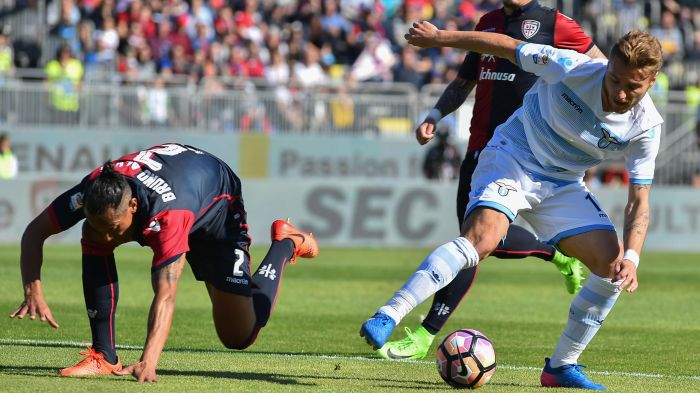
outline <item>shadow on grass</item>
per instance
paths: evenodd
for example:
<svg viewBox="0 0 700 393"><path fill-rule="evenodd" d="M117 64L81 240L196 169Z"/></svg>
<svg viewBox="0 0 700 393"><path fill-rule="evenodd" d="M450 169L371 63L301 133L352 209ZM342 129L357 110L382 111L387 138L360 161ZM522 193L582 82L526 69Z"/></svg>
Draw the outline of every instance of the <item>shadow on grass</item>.
<svg viewBox="0 0 700 393"><path fill-rule="evenodd" d="M316 352L274 352L247 350L241 351L222 348L166 348L162 352L187 353L219 353L242 354L268 355L273 356L297 356L301 357L306 356L315 356L333 358L333 357L348 358L356 357L371 360L383 360L370 355L366 352L350 352L338 353ZM10 346L42 347L65 348L83 348L84 350L85 345L71 342L14 342L3 344ZM116 345L116 349L121 350L141 350L141 347L129 345Z"/></svg>
<svg viewBox="0 0 700 393"><path fill-rule="evenodd" d="M181 376L196 377L219 378L224 378L246 380L256 380L272 382L284 384L283 380L292 380L299 385L314 386L317 384L309 383L296 382L297 379L306 379L348 381L354 380L361 381L366 381L367 379L362 377L344 376L334 376L311 374L288 374L258 373L223 371L177 370L158 370L159 375ZM443 386L442 383L431 382L418 380L413 380L381 378L372 377L372 381L397 384L398 387L405 388L425 389ZM407 386L407 384L412 384L415 386Z"/></svg>
<svg viewBox="0 0 700 393"><path fill-rule="evenodd" d="M191 371L169 370L158 370L158 376L181 376L200 377L230 379L268 382L283 385L315 386L317 384L297 381L294 377L277 374L222 371ZM0 366L0 375L16 375L42 377L52 377L61 378L58 373L59 369L53 367L33 366ZM108 378L112 377L112 380L121 380L127 382L134 382L134 378L105 375L97 378ZM69 379L95 379L95 377L72 377Z"/></svg>
<svg viewBox="0 0 700 393"><path fill-rule="evenodd" d="M269 382L284 385L316 386L316 384L308 382L301 382L297 380L297 376L286 375L270 373L245 372L225 371L211 371L189 370L175 370L165 369L157 371L158 375L165 376L175 376L198 377L256 381Z"/></svg>
<svg viewBox="0 0 700 393"><path fill-rule="evenodd" d="M359 377L304 375L290 375L270 373L223 371L181 370L164 369L158 371L158 376L191 377L196 377L245 381L257 381L284 385L307 386L317 386L317 383L299 381L299 379L320 380L357 380L362 381L366 379ZM34 366L0 366L0 375L13 375L62 378L58 373L59 369L54 367ZM395 379L381 379L373 378L374 381L384 383L378 386L394 387L404 389L419 389L449 387L440 383L420 381L411 381ZM133 378L113 377L106 375L97 378L109 378L116 381L135 382ZM96 377L79 377L76 379L93 379Z"/></svg>
<svg viewBox="0 0 700 393"><path fill-rule="evenodd" d="M366 378L349 376L328 376L309 374L284 374L249 372L222 371L184 370L163 369L158 371L158 376L191 377L195 377L236 380L243 381L258 381L283 385L306 386L317 386L317 383L300 381L300 379L315 380L344 381L366 381ZM371 381L377 383L376 387L383 388L391 388L405 390L422 390L426 389L453 390L449 385L441 382L385 378L378 378L374 377ZM58 373L59 369L54 367L36 366L0 366L0 375L14 375L61 378ZM510 383L491 382L490 385L499 386L509 386L521 390L525 388L540 389L539 385L529 385ZM135 382L133 378L110 376L106 375L97 377L114 381ZM95 377L78 377L78 379L95 379Z"/></svg>
<svg viewBox="0 0 700 393"><path fill-rule="evenodd" d="M23 375L28 376L47 377L59 377L59 368L54 367L32 366L6 366L0 365L0 375L6 374L7 375Z"/></svg>

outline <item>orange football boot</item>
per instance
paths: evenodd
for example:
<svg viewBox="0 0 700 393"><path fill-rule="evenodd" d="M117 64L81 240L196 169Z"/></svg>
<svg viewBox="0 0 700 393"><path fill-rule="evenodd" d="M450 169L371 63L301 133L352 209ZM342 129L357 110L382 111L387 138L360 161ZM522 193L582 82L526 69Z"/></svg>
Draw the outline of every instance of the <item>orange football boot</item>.
<svg viewBox="0 0 700 393"><path fill-rule="evenodd" d="M319 252L319 248L317 240L313 237L312 233L303 232L291 224L287 218L287 221L281 220L277 220L272 223L271 230L271 241L277 241L287 239L293 240L294 246L294 254L289 262L295 265L297 257L308 258L313 258L317 256Z"/></svg>
<svg viewBox="0 0 700 393"><path fill-rule="evenodd" d="M122 369L122 364L119 358L117 360L117 364L113 365L108 362L104 359L104 354L96 351L88 344L87 349L89 350L80 352L85 358L73 366L60 370L60 376L75 377L97 375L110 374L114 371L118 371Z"/></svg>

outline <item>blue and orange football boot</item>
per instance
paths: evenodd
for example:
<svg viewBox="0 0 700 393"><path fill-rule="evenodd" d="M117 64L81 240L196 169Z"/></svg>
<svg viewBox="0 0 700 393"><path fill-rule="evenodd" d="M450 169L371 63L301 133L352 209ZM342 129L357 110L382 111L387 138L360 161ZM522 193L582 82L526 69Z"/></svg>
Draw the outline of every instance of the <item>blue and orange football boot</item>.
<svg viewBox="0 0 700 393"><path fill-rule="evenodd" d="M554 368L550 367L550 359L545 357L545 366L540 377L541 385L544 387L558 387L575 388L593 390L607 390L605 386L593 382L587 377L583 371L583 366L578 364L566 365Z"/></svg>
<svg viewBox="0 0 700 393"><path fill-rule="evenodd" d="M294 244L294 254L288 262L295 265L297 257L308 258L315 258L319 253L319 248L318 243L312 233L303 232L291 224L288 218L286 221L282 220L277 220L272 223L271 228L271 241L277 241L285 239L290 239Z"/></svg>
<svg viewBox="0 0 700 393"><path fill-rule="evenodd" d="M360 336L365 338L366 342L374 348L375 350L383 347L389 337L396 326L396 324L393 319L384 313L378 311L362 325L360 332Z"/></svg>

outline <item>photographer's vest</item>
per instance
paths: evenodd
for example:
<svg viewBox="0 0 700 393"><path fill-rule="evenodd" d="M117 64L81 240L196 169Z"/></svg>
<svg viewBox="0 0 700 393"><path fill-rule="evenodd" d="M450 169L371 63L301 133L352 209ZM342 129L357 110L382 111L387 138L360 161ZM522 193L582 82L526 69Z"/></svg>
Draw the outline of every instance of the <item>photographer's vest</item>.
<svg viewBox="0 0 700 393"><path fill-rule="evenodd" d="M46 67L46 71L48 78L51 83L51 102L53 107L61 111L69 111L74 112L79 109L79 96L77 88L78 84L83 74L83 67L79 60L70 59L64 69L58 60L51 61Z"/></svg>
<svg viewBox="0 0 700 393"><path fill-rule="evenodd" d="M13 167L14 157L12 151L8 151L5 153L0 153L0 179L8 179L12 177L13 173Z"/></svg>

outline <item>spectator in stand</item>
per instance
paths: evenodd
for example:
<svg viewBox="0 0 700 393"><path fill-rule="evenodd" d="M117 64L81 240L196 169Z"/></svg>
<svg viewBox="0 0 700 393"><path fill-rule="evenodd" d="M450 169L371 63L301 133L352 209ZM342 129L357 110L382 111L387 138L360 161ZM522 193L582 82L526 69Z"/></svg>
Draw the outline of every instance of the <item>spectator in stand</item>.
<svg viewBox="0 0 700 393"><path fill-rule="evenodd" d="M188 34L192 40L194 40L201 37L201 34L199 25L204 25L205 37L207 41L213 40L215 36L214 27L214 14L208 4L204 3L203 0L192 0L191 12L188 18L187 29Z"/></svg>
<svg viewBox="0 0 700 393"><path fill-rule="evenodd" d="M193 65L191 59L185 54L185 48L181 45L177 44L172 47L171 61L170 61L172 72L177 75L188 75L190 72Z"/></svg>
<svg viewBox="0 0 700 393"><path fill-rule="evenodd" d="M417 50L411 46L404 46L401 51L401 58L393 70L393 78L394 82L410 83L418 89L421 89L426 80L427 71L431 69L430 61L428 60L421 61L418 57ZM425 64L425 61L429 63Z"/></svg>
<svg viewBox="0 0 700 393"><path fill-rule="evenodd" d="M168 57L173 45L171 38L171 22L166 18L162 18L158 25L157 31L158 31L156 36L152 37L148 40L153 57L156 62L159 63Z"/></svg>
<svg viewBox="0 0 700 393"><path fill-rule="evenodd" d="M349 93L350 87L353 83L351 79L346 79L346 81L338 86L336 93L330 100L330 112L332 125L333 129L340 131L346 131L352 129L355 121L354 106L354 102L351 95Z"/></svg>
<svg viewBox="0 0 700 393"><path fill-rule="evenodd" d="M637 0L623 0L615 3L617 17L617 21L615 33L616 36L621 36L630 31L636 29L643 30L645 27L644 6Z"/></svg>
<svg viewBox="0 0 700 393"><path fill-rule="evenodd" d="M14 74L14 50L11 42L10 41L9 27L5 26L0 26L0 87L6 83L6 79L12 77ZM14 103L13 97L7 94L0 94L0 124L7 122L9 115L12 111L15 104Z"/></svg>
<svg viewBox="0 0 700 393"><path fill-rule="evenodd" d="M664 11L661 16L660 25L656 26L651 29L651 34L655 36L659 41L661 43L665 62L682 59L684 54L684 47L682 34L677 24L674 14L669 11Z"/></svg>
<svg viewBox="0 0 700 393"><path fill-rule="evenodd" d="M165 80L161 77L157 77L148 88L142 87L138 88L137 95L142 106L141 120L143 125L158 126L164 126L168 125L171 112L170 108L171 104L169 94L165 86Z"/></svg>
<svg viewBox="0 0 700 393"><path fill-rule="evenodd" d="M321 25L323 30L328 32L335 31L347 31L349 28L349 23L339 12L339 0L323 0L323 15L321 18Z"/></svg>
<svg viewBox="0 0 700 393"><path fill-rule="evenodd" d="M74 58L70 47L65 44L59 48L56 58L48 63L45 67L45 70L50 88L51 116L51 121L66 124L77 124L77 115L80 105L79 91L84 70L80 61Z"/></svg>
<svg viewBox="0 0 700 393"><path fill-rule="evenodd" d="M260 46L256 42L252 41L248 41L246 48L247 48L248 56L247 60L246 60L248 72L248 76L251 78L263 78L265 75L265 64L261 57L261 53Z"/></svg>
<svg viewBox="0 0 700 393"><path fill-rule="evenodd" d="M211 33L209 32L213 30L206 24L200 22L197 23L195 28L196 32L195 36L192 41L192 46L194 50L208 51L210 48L212 40L210 38Z"/></svg>
<svg viewBox="0 0 700 393"><path fill-rule="evenodd" d="M97 54L97 59L98 63L105 64L105 63L110 64L115 58L115 54L119 44L119 35L117 31L114 18L109 16L104 19L102 27L96 32Z"/></svg>
<svg viewBox="0 0 700 393"><path fill-rule="evenodd" d="M78 51L78 40L77 27L81 17L79 8L76 5L74 0L61 0L49 3L47 7L47 22L50 27L53 34L58 37L70 46L73 51Z"/></svg>
<svg viewBox="0 0 700 393"><path fill-rule="evenodd" d="M228 64L228 75L238 77L247 77L249 74L247 59L248 54L246 48L241 45L236 45L231 48L230 56Z"/></svg>
<svg viewBox="0 0 700 393"><path fill-rule="evenodd" d="M0 85L4 84L5 79L13 75L14 71L14 50L10 40L9 27L4 26L0 26ZM0 118L0 123L4 120L1 116Z"/></svg>
<svg viewBox="0 0 700 393"><path fill-rule="evenodd" d="M10 179L16 177L18 170L18 160L13 154L10 141L9 136L7 132L3 131L4 132L0 132L0 180L5 179Z"/></svg>
<svg viewBox="0 0 700 393"><path fill-rule="evenodd" d="M458 178L462 155L451 141L449 133L445 128L441 128L436 134L437 143L428 150L423 165L423 171L424 175L427 179L434 180L452 181Z"/></svg>
<svg viewBox="0 0 700 393"><path fill-rule="evenodd" d="M137 48L136 57L137 62L135 66L135 72L137 79L142 80L151 80L157 73L157 65L155 60L152 55L151 47L145 44Z"/></svg>
<svg viewBox="0 0 700 393"><path fill-rule="evenodd" d="M241 105L243 112L240 117L240 130L245 133L263 133L269 135L272 131L272 126L266 114L265 106L259 102L256 92L255 86L250 81L241 79L236 81L236 86L233 87L238 91L237 95L243 100Z"/></svg>
<svg viewBox="0 0 700 393"><path fill-rule="evenodd" d="M293 72L296 78L303 88L312 88L326 83L328 79L324 71L319 62L320 59L319 48L310 43L306 45L301 62L296 62L293 67Z"/></svg>
<svg viewBox="0 0 700 393"><path fill-rule="evenodd" d="M392 79L392 68L396 63L396 57L392 50L388 40L368 30L365 34L365 47L351 67L351 76L356 81L387 81Z"/></svg>
<svg viewBox="0 0 700 393"><path fill-rule="evenodd" d="M290 71L289 64L285 60L282 54L278 49L271 52L271 61L269 66L265 70L265 77L268 83L278 88L285 88L290 78Z"/></svg>

